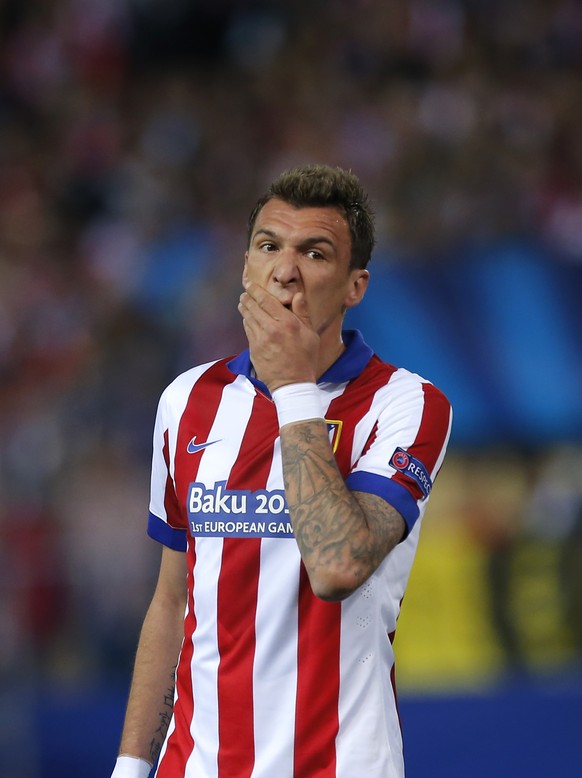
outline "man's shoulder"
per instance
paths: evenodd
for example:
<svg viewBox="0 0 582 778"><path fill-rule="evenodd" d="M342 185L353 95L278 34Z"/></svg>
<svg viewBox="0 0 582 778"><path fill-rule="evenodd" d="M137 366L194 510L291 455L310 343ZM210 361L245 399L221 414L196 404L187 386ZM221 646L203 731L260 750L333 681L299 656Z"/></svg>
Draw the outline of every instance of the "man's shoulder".
<svg viewBox="0 0 582 778"><path fill-rule="evenodd" d="M182 394L185 390L189 392L197 382L204 378L217 381L225 381L232 380L232 374L228 369L227 364L233 357L227 357L210 361L192 367L178 374L166 387L162 396L171 397L177 394Z"/></svg>
<svg viewBox="0 0 582 778"><path fill-rule="evenodd" d="M376 384L391 396L423 395L425 399L430 398L431 403L442 403L450 406L450 402L443 391L427 378L411 369L386 362L374 353L361 377L364 382L371 386Z"/></svg>

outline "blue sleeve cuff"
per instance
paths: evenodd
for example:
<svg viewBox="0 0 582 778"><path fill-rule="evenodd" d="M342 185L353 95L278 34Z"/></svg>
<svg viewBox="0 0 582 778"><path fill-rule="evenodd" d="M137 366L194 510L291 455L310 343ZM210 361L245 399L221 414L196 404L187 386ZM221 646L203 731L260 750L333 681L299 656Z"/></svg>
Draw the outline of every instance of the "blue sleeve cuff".
<svg viewBox="0 0 582 778"><path fill-rule="evenodd" d="M401 515L405 522L407 529L406 536L410 532L419 516L419 509L415 498L400 484L386 477L362 471L357 471L350 474L346 480L347 487L352 491L360 491L374 494L382 498L392 505Z"/></svg>
<svg viewBox="0 0 582 778"><path fill-rule="evenodd" d="M187 549L186 531L182 529L176 529L171 527L164 521L157 516L150 512L149 515L147 532L150 537L168 547L174 550L185 552Z"/></svg>

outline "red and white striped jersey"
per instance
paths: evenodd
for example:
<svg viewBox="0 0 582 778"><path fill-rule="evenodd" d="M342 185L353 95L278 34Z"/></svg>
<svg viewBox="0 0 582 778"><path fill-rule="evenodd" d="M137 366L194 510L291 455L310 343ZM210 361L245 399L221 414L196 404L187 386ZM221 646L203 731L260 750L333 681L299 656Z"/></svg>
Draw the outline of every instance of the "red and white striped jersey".
<svg viewBox="0 0 582 778"><path fill-rule="evenodd" d="M404 776L401 735L396 702L392 641L400 606L417 545L420 523L434 479L441 466L450 431L451 411L447 399L437 388L417 375L382 362L355 332L344 332L345 352L318 382L336 460L349 488L381 495L402 513L409 531L364 584L343 602L326 602L314 597L293 536L284 494L277 414L266 387L253 378L249 353L196 367L179 376L162 395L155 424L149 535L172 548L188 552L188 593L183 642L176 674L174 713L157 767L157 778L394 778Z"/></svg>

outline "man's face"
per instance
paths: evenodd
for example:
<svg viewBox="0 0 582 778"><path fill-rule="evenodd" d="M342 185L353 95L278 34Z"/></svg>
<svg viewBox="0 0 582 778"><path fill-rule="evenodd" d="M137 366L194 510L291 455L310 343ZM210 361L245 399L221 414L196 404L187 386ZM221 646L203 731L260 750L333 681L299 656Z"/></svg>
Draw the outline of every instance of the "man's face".
<svg viewBox="0 0 582 778"><path fill-rule="evenodd" d="M315 207L297 208L275 197L266 203L257 216L245 262L243 281L258 283L289 309L295 293L302 292L305 296L313 328L321 335L330 329L340 331L344 310L359 303L367 286L368 272L362 269L350 270L351 250L351 238L347 221L339 209L328 207Z"/></svg>

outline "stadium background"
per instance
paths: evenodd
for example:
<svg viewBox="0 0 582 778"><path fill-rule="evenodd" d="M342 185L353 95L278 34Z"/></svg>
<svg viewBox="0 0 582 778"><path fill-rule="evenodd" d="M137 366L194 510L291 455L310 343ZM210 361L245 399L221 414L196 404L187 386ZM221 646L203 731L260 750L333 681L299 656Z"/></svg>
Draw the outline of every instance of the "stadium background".
<svg viewBox="0 0 582 778"><path fill-rule="evenodd" d="M392 0L286 0L277 3L225 0L2 0L0 15L0 777L108 776L116 751L137 631L152 588L159 550L144 537L151 430L157 397L168 380L190 364L236 351L244 345L237 309L246 217L257 194L282 167L314 160L351 167L362 177L375 202L380 237L366 303L350 317L385 358L429 376L452 399L456 415L450 453L433 498L399 626L397 664L409 778L577 775L581 759L582 687L582 4L577 0Z"/></svg>

